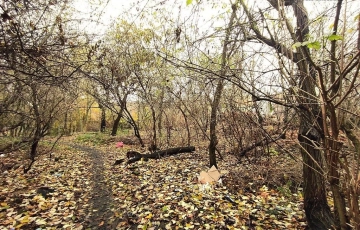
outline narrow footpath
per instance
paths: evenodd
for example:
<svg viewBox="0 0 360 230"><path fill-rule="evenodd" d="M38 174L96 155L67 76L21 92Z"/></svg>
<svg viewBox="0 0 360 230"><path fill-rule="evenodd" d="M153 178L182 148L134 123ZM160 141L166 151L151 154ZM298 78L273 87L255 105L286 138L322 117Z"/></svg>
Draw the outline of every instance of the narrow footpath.
<svg viewBox="0 0 360 230"><path fill-rule="evenodd" d="M103 159L102 155L104 154L100 151L92 148L79 145L73 145L71 146L77 149L86 152L90 158L92 162L92 166L91 170L92 176L91 178L92 184L91 183L92 189L91 197L89 200L89 212L84 223L85 229L94 229L101 230L116 229L118 222L114 217L114 213L112 212L113 204L112 194L111 189L107 184L104 175L105 168Z"/></svg>

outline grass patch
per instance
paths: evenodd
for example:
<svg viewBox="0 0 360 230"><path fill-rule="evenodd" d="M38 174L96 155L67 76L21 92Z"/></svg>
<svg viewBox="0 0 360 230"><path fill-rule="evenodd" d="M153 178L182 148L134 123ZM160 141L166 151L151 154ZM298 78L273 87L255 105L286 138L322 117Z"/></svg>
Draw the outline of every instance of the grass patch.
<svg viewBox="0 0 360 230"><path fill-rule="evenodd" d="M107 143L110 138L108 134L98 133L85 133L78 135L75 140L75 142L88 144L99 145Z"/></svg>

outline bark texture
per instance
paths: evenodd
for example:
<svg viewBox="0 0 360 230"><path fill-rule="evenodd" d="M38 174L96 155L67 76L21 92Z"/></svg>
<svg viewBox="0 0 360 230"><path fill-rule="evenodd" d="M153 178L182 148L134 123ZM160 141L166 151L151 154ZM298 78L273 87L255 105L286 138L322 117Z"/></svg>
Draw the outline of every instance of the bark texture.
<svg viewBox="0 0 360 230"><path fill-rule="evenodd" d="M153 153L149 154L142 154L138 152L134 151L130 151L126 154L129 159L127 162L129 164L133 163L142 159L159 159L163 157L174 155L181 153L184 153L196 151L194 146L188 146L186 147L181 147L171 148L164 150L157 151ZM121 160L117 160L114 164L115 165L123 162L122 158Z"/></svg>

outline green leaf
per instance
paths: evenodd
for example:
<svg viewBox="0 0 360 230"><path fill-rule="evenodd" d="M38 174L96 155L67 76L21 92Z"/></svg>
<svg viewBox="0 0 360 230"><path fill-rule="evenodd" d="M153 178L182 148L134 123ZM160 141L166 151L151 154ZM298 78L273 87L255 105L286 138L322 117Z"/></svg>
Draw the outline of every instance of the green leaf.
<svg viewBox="0 0 360 230"><path fill-rule="evenodd" d="M312 42L311 42L307 44L307 46L309 49L313 49L318 50L322 47L321 46L320 42L316 41Z"/></svg>
<svg viewBox="0 0 360 230"><path fill-rule="evenodd" d="M339 35L334 34L327 37L328 40L333 41L342 40L343 38L343 37Z"/></svg>
<svg viewBox="0 0 360 230"><path fill-rule="evenodd" d="M301 42L297 42L292 45L293 48L297 48L303 45L302 44Z"/></svg>
<svg viewBox="0 0 360 230"><path fill-rule="evenodd" d="M302 46L306 46L310 49L314 49L317 50L321 48L321 46L320 42L316 41L310 42L312 41L307 41L303 42L297 42L291 46L294 48L297 48Z"/></svg>
<svg viewBox="0 0 360 230"><path fill-rule="evenodd" d="M192 0L186 0L186 6L190 5L192 2Z"/></svg>
<svg viewBox="0 0 360 230"><path fill-rule="evenodd" d="M359 20L360 16L360 15L359 13L356 17L355 15L354 21L355 21Z"/></svg>

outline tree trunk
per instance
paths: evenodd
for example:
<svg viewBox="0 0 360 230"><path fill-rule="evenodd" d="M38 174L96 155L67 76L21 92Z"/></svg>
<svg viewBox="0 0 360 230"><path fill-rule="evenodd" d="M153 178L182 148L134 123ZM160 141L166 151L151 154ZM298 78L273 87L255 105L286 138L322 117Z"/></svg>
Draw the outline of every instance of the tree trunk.
<svg viewBox="0 0 360 230"><path fill-rule="evenodd" d="M324 122L323 125L324 134L323 143L327 159L328 172L328 176L333 196L337 225L343 230L349 229L345 200L343 192L344 185L340 181L340 151L342 147L342 143L339 141L340 125L339 117L342 112L338 111L335 105L337 100L331 101L328 97L336 97L341 95L341 89L345 75L340 74L337 78L336 67L337 63L336 52L336 40L331 41L330 54L330 83L331 85L328 89L322 82L326 82L327 79L323 76L321 68L316 66L319 74L322 100L321 106L322 110L322 116L324 121L328 118L330 119L330 128L331 132L329 132L328 124ZM332 35L336 35L338 30L339 20L342 4L342 0L338 0ZM337 83L336 79L340 80Z"/></svg>
<svg viewBox="0 0 360 230"><path fill-rule="evenodd" d="M101 110L101 119L100 130L101 132L105 132L106 126L106 116L105 107L103 106L99 106Z"/></svg>
<svg viewBox="0 0 360 230"><path fill-rule="evenodd" d="M156 114L155 110L153 106L151 106L152 122L152 128L153 136L152 138L150 148L156 150L157 148L157 137L156 120Z"/></svg>
<svg viewBox="0 0 360 230"><path fill-rule="evenodd" d="M260 125L262 125L264 120L264 119L261 113L260 108L257 101L256 97L253 96L252 98L253 104L253 109L254 109L257 116L257 120Z"/></svg>
<svg viewBox="0 0 360 230"><path fill-rule="evenodd" d="M122 112L120 113L118 113L116 119L114 121L113 128L112 126L111 136L116 136L120 121L122 117Z"/></svg>
<svg viewBox="0 0 360 230"><path fill-rule="evenodd" d="M334 220L330 209L327 203L325 187L325 179L323 173L323 163L324 161L322 152L317 148L315 147L313 142L319 143L320 137L318 133L312 128L313 135L309 132L307 127L308 121L303 114L300 118L300 131L298 139L302 147L301 151L303 162L303 172L304 186L303 190L304 196L304 208L309 228L315 230L326 230L334 228Z"/></svg>
<svg viewBox="0 0 360 230"><path fill-rule="evenodd" d="M185 112L181 107L180 105L179 107L178 107L182 114L184 118L186 128L187 132L187 145L190 145L191 139L190 129L186 113Z"/></svg>
<svg viewBox="0 0 360 230"><path fill-rule="evenodd" d="M157 121L158 125L158 135L161 139L163 135L162 133L163 123L162 125L163 121L163 115L164 111L163 110L164 102L165 88L162 88L161 91L160 100L159 102L158 117Z"/></svg>
<svg viewBox="0 0 360 230"><path fill-rule="evenodd" d="M195 151L195 147L193 146L188 146L184 147L181 147L171 148L164 150L157 151L153 153L149 154L142 154L138 152L134 151L129 151L127 154L127 155L129 159L127 163L130 164L140 160L141 158L146 159L159 159L163 157L168 156L175 155L181 153L186 153ZM117 161L120 162L120 160Z"/></svg>
<svg viewBox="0 0 360 230"><path fill-rule="evenodd" d="M33 107L35 118L35 128L36 126L35 132L33 135L32 146L31 144L30 155L30 159L31 161L28 167L24 167L24 173L26 173L30 170L32 165L35 161L37 150L38 144L42 136L41 131L41 118L38 105L38 100L37 102L38 95L36 90L37 88L36 84L32 84L31 87L32 91Z"/></svg>
<svg viewBox="0 0 360 230"><path fill-rule="evenodd" d="M30 158L31 162L30 163L28 166L29 167L24 168L24 173L26 173L30 170L32 165L35 161L36 153L39 141L40 140L35 139L37 140L34 140L32 146L31 145Z"/></svg>
<svg viewBox="0 0 360 230"><path fill-rule="evenodd" d="M228 26L227 25L222 53L221 66L221 78L219 79L215 89L214 98L211 104L210 125L210 134L209 153L210 167L214 166L217 167L216 158L216 148L218 141L216 133L217 119L217 110L218 110L224 85L224 77L226 73L227 63L230 56L231 55L228 49L230 44L230 35L233 28L234 22L236 17L236 13L238 5L238 1L232 5L232 12Z"/></svg>
<svg viewBox="0 0 360 230"><path fill-rule="evenodd" d="M324 170L324 153L317 148L320 145L322 136L319 132L323 123L320 106L318 103L313 103L313 98L317 98L315 91L316 79L317 78L315 70L310 63L310 59L306 57L306 53L310 53L309 49L305 46L297 49L297 53L301 56L301 60L297 62L298 69L300 76L299 88L301 89L299 102L303 107L300 113L299 140L302 147L301 152L303 160L304 198L304 207L308 223L310 229L322 230L334 228L335 224L334 218L328 205L326 196L325 183L326 179L323 174ZM309 23L306 9L303 4L303 0L292 1L292 5L297 22L296 39L299 42L307 41L309 32Z"/></svg>
<svg viewBox="0 0 360 230"><path fill-rule="evenodd" d="M224 83L223 79L219 79L219 81L217 85L214 97L214 99L211 106L210 129L210 134L209 155L210 167L214 166L217 167L216 158L216 147L218 143L216 132L217 118L217 112L220 102L222 92Z"/></svg>
<svg viewBox="0 0 360 230"><path fill-rule="evenodd" d="M83 114L82 122L83 126L82 127L81 132L87 131L87 125L89 116L91 117L90 115L92 106L94 102L92 101L89 102L87 98L86 106L85 111L86 109L84 116Z"/></svg>
<svg viewBox="0 0 360 230"><path fill-rule="evenodd" d="M142 147L144 147L145 146L140 134L140 132L138 126L133 118L131 114L128 110L127 107L124 107L124 113L126 116L128 123L133 127L134 133L134 134L138 139L141 146Z"/></svg>
<svg viewBox="0 0 360 230"><path fill-rule="evenodd" d="M348 120L342 125L342 129L345 131L346 135L353 145L355 149L354 154L354 161L353 165L352 176L349 169L347 173L350 177L351 176L348 180L350 189L349 188L348 197L349 205L351 216L352 216L350 224L354 227L352 228L358 230L360 229L360 211L359 200L360 190L358 184L359 173L360 167L359 169L360 161L360 138L356 134L354 130L355 126ZM359 39L360 42L360 36ZM359 21L360 23L360 18Z"/></svg>
<svg viewBox="0 0 360 230"><path fill-rule="evenodd" d="M64 130L63 131L65 135L69 135L68 122L68 114L69 113L65 112L64 123Z"/></svg>

